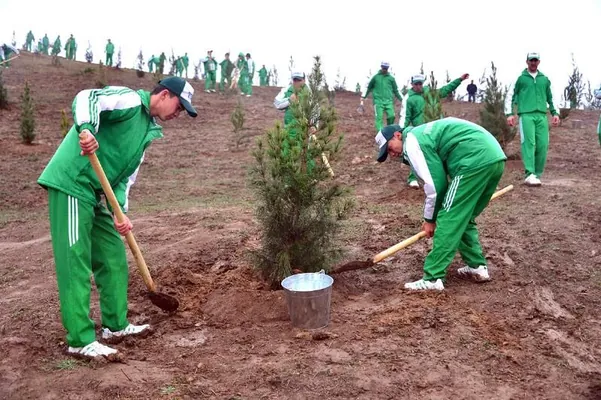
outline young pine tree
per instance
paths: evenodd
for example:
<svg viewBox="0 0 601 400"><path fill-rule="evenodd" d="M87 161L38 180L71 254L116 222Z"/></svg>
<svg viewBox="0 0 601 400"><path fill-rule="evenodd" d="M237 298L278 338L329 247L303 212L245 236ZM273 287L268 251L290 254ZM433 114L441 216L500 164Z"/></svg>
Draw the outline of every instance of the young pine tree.
<svg viewBox="0 0 601 400"><path fill-rule="evenodd" d="M497 140L504 151L506 147L515 137L517 131L515 127L511 127L507 124L504 107L506 98L508 94L508 89L500 84L496 75L497 69L492 61L491 64L491 74L486 78L483 99L484 107L480 112L480 125L490 132Z"/></svg>
<svg viewBox="0 0 601 400"><path fill-rule="evenodd" d="M140 51L137 58L137 64L136 75L141 78L144 77L145 74L144 69L144 58L142 50L140 50Z"/></svg>
<svg viewBox="0 0 601 400"><path fill-rule="evenodd" d="M296 121L283 128L278 122L257 141L257 147L253 153L255 161L250 174L250 183L256 198L256 213L261 229L261 248L253 252L256 267L273 288L278 288L281 280L297 269L303 272L330 271L331 263L341 254L334 241L341 227L340 222L352 208L353 203L348 196L348 189L333 180L322 160L322 153L326 155L331 163L339 152L343 137L336 132L337 116L335 110L329 103L325 91L320 57L316 55L312 72L309 78L309 93L292 102L290 108ZM292 128L295 134L290 135Z"/></svg>
<svg viewBox="0 0 601 400"><path fill-rule="evenodd" d="M62 136L65 137L70 129L71 124L68 118L64 109L62 109L61 112L61 121L60 125Z"/></svg>
<svg viewBox="0 0 601 400"><path fill-rule="evenodd" d="M2 68L0 68L0 109L8 109L8 98L7 89L5 88L4 83L2 76Z"/></svg>
<svg viewBox="0 0 601 400"><path fill-rule="evenodd" d="M243 137L240 133L243 128L245 118L244 107L239 99L237 105L233 111L230 116L230 121L232 122L234 135L234 140L236 144L236 149L238 149L240 142Z"/></svg>
<svg viewBox="0 0 601 400"><path fill-rule="evenodd" d="M20 134L23 142L27 144L31 144L35 138L35 122L33 102L30 91L29 85L26 80L23 94L21 96L21 115Z"/></svg>
<svg viewBox="0 0 601 400"><path fill-rule="evenodd" d="M424 115L424 121L425 123L440 119L444 117L442 109L441 101L439 91L437 88L437 83L432 70L429 78L430 82L429 88L424 88L424 98L425 102Z"/></svg>

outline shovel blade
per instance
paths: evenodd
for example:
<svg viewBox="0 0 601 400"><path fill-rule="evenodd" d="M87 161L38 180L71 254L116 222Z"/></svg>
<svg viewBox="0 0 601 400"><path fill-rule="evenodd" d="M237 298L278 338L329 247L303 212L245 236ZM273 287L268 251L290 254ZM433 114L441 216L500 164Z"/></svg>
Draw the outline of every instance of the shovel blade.
<svg viewBox="0 0 601 400"><path fill-rule="evenodd" d="M374 263L372 259L369 259L365 261L352 261L334 268L330 273L331 274L360 269L364 269L372 267Z"/></svg>
<svg viewBox="0 0 601 400"><path fill-rule="evenodd" d="M149 296L152 303L163 310L169 312L173 312L177 310L179 306L179 301L174 297L163 293L155 292L149 292Z"/></svg>

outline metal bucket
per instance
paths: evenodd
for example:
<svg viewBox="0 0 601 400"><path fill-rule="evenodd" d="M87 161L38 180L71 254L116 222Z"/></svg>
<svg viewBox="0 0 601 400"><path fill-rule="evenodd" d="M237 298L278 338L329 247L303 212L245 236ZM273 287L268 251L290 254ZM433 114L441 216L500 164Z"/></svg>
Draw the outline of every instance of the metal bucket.
<svg viewBox="0 0 601 400"><path fill-rule="evenodd" d="M284 279L281 284L284 289L289 314L293 326L305 329L317 329L325 327L329 324L330 316L331 292L332 290L333 278L325 274L323 270L316 273L303 273L290 276Z"/></svg>

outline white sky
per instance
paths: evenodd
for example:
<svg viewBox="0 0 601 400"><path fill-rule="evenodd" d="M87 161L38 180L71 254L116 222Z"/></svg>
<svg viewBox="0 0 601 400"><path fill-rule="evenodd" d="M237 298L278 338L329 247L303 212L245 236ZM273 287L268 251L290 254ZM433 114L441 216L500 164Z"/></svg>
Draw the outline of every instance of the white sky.
<svg viewBox="0 0 601 400"><path fill-rule="evenodd" d="M477 0L426 0L378 2L361 7L349 7L350 2L318 0L307 0L300 2L265 0L252 2L235 0L225 2L180 0L170 3L151 0L136 2L124 0L60 0L46 1L0 0L0 41L10 42L15 30L19 48L30 28L37 39L48 33L51 44L60 33L62 44L73 33L78 44L77 59L82 60L90 40L96 61L103 56L106 39L111 38L117 49L121 47L124 67L133 67L141 47L146 59L163 51L169 56L172 48L177 56L187 52L194 64L211 48L219 62L225 53L250 52L259 70L263 63L269 68L275 64L279 72L279 84L284 85L289 81L288 60L292 54L298 69L310 72L313 55L321 55L328 82L332 85L338 68L347 79L347 88L352 90L358 81L365 86L369 69L376 73L382 60L389 61L400 88L418 70L422 61L427 75L432 68L439 82L444 80L447 69L452 79L467 71L477 83L485 68L494 60L501 81L506 84L514 81L525 66L525 57L528 50L541 53L540 70L551 79L556 105L571 72L571 52L585 77L598 88L601 83L601 53L599 49L599 31L601 27L601 0L501 0L496 2ZM464 93L467 81L458 90ZM193 77L193 67L188 72Z"/></svg>

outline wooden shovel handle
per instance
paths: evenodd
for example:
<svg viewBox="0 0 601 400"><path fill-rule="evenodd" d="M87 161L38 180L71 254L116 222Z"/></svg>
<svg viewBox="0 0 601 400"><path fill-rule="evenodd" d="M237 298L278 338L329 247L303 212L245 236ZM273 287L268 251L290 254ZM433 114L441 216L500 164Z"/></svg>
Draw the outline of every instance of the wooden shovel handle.
<svg viewBox="0 0 601 400"><path fill-rule="evenodd" d="M332 177L334 176L334 173L325 154L323 152L321 153L322 159L322 160L326 166L329 172ZM316 135L312 134L312 139L315 141L317 141Z"/></svg>
<svg viewBox="0 0 601 400"><path fill-rule="evenodd" d="M374 256L373 263L375 264L381 261L397 252L402 249L416 242L422 238L426 236L426 234L424 231L420 231L420 232L409 238L404 240ZM504 194L513 189L513 185L510 185L494 193L490 200L492 200Z"/></svg>
<svg viewBox="0 0 601 400"><path fill-rule="evenodd" d="M110 184L98 159L97 155L95 153L87 155L91 164L99 180L108 201L118 221L122 223L125 219L125 216L120 207ZM126 235L126 240L132 252L141 275L147 287L150 291L155 292L156 288L142 254L131 230ZM81 134L92 134L85 130Z"/></svg>

